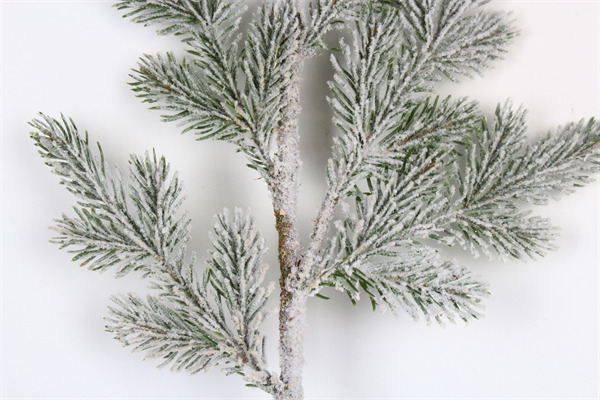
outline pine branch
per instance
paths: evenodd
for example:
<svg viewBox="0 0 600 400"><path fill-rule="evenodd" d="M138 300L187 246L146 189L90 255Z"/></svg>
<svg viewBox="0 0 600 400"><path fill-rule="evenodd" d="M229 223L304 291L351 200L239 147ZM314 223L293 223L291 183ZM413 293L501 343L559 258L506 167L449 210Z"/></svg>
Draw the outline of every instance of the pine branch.
<svg viewBox="0 0 600 400"><path fill-rule="evenodd" d="M134 351L144 351L149 358L161 358L165 361L159 366L165 366L171 363L173 371L187 371L193 374L219 364L231 362L220 348L222 337L214 333L210 334L193 319L178 310L168 306L158 298L153 296L147 296L146 301L131 294L126 296L112 298L116 307L109 307L110 316L105 319L109 323L106 331L114 333L116 338L126 346L135 346Z"/></svg>
<svg viewBox="0 0 600 400"><path fill-rule="evenodd" d="M497 108L496 133L491 133L489 128L483 127L480 134L481 138L476 137L467 143L466 155L467 165L461 180L465 205L470 208L499 203L515 206L515 201L524 201L536 204L547 204L548 200L573 191L574 187L583 185L591 180L591 176L600 170L598 166L600 155L600 124L593 119L570 124L538 140L532 145L526 144L519 132L524 126L523 116L503 130L507 132L501 135L497 126L503 124L501 117L512 112L510 102ZM505 143L505 136L510 136L510 143Z"/></svg>
<svg viewBox="0 0 600 400"><path fill-rule="evenodd" d="M147 102L160 104L152 108L169 111L173 113L162 117L168 121L180 120L187 126L183 132L192 131L202 139L212 138L234 142L249 159L248 166L258 171L267 180L271 169L270 153L273 149L267 134L258 126L245 94L239 88L240 55L238 49L240 36L234 36L239 28L240 16L243 11L238 2L219 1L163 0L131 0L115 4L120 9L133 9L123 17L132 17L133 22L167 24L159 33L173 33L183 35L184 41L191 47L188 51L194 58L190 61L177 62L172 54L167 54L167 58L146 56L140 61L140 69L133 74L133 90Z"/></svg>
<svg viewBox="0 0 600 400"><path fill-rule="evenodd" d="M485 68L489 67L492 61L502 58L508 44L518 32L507 21L507 16L501 13L482 10L481 7L489 0L386 0L383 2L398 9L402 18L402 26L410 27L404 31L406 47L421 59L420 65L427 79L437 79L435 74L440 74L452 80L456 80L461 76L471 76L473 72L480 73Z"/></svg>
<svg viewBox="0 0 600 400"><path fill-rule="evenodd" d="M245 82L243 92L242 107L248 112L254 142L256 142L268 164L266 182L272 181L276 162L274 155L278 146L275 133L278 124L285 118L284 108L288 106L286 102L286 94L295 79L300 79L294 74L301 74L296 68L300 50L299 41L301 30L298 15L298 11L292 1L263 2L254 17L248 32L241 63L241 67L245 75Z"/></svg>
<svg viewBox="0 0 600 400"><path fill-rule="evenodd" d="M393 8L369 5L364 6L353 32L353 48L342 44L347 67L342 67L336 58L332 57L335 74L330 102L335 114L334 122L340 131L334 146L334 152L337 165L330 169L329 182L344 181L367 163L364 154L370 146L378 153L381 144L388 142L407 144L406 137L398 137L417 110L421 101L412 99L415 93L431 90L430 81L438 79L433 74L437 69L450 77L465 71L451 70L449 65L453 62L473 68L486 66L489 59L477 56L483 53L491 58L497 58L513 34L501 15L478 11L473 18L484 21L495 20L494 44L487 43L481 38L492 29L488 26L482 28L485 34L474 29L474 20L465 15L482 2L446 1L431 4L427 1L409 1L400 3L392 2ZM463 101L458 102L454 117L458 117L458 121L452 120L435 128L446 129L448 124L458 123L455 132L460 132L460 122L470 123L475 107ZM461 50L471 49L468 62L449 51L466 39L470 44L463 44ZM416 38L396 26L413 26ZM467 33L459 30L466 26L471 27ZM459 39L453 37L458 29L461 35ZM489 45L494 51L484 51ZM385 138L383 143L377 143L380 138ZM428 111L426 102L423 111ZM433 127L423 129L429 132Z"/></svg>
<svg viewBox="0 0 600 400"><path fill-rule="evenodd" d="M183 41L190 46L189 53L194 55L194 63L202 70L204 75L214 88L215 92L221 93L224 98L230 102L239 99L236 70L238 65L237 45L240 39L238 33L242 15L245 11L245 7L241 7L239 1L217 0L125 0L114 4L120 10L129 10L122 17L126 18L131 17L132 21L146 25L157 24L166 25L166 28L157 30L159 34L174 34L182 37Z"/></svg>
<svg viewBox="0 0 600 400"><path fill-rule="evenodd" d="M345 219L336 221L337 233L326 247L320 250L310 271L307 286L313 292L332 274L336 273L342 266L354 267L380 256L394 257L403 249L416 243L412 235L420 233L424 230L430 229L429 224L447 205L450 200L440 188L444 187L447 177L439 167L445 163L443 152L430 152L426 148L418 154L414 154L406 159L401 171L388 170L387 174L367 179L365 188L356 187L352 193L355 200L354 213L346 206ZM420 227L408 233L413 227Z"/></svg>
<svg viewBox="0 0 600 400"><path fill-rule="evenodd" d="M370 298L374 311L378 305L384 304L394 312L401 308L416 320L423 314L429 323L433 319L443 325L446 320L454 323L458 317L466 322L473 318L477 319L481 317L481 300L489 295L488 286L466 269L458 266L452 262L441 262L424 248L419 248L410 253L399 254L399 258L393 261L368 262L352 267L343 265L321 285L330 286L347 293L354 305L359 300L361 290Z"/></svg>
<svg viewBox="0 0 600 400"><path fill-rule="evenodd" d="M432 217L404 227L403 236L416 238L432 238L446 244L456 243L477 255L482 252L489 257L498 256L519 259L541 255L554 248L552 242L557 235L548 220L538 217L531 217L529 212L520 211L522 201L545 205L549 198L572 191L573 185L580 185L590 180L590 175L598 170L598 144L600 126L593 120L569 125L556 133L539 140L532 146L525 143L525 110L516 110L508 103L497 108L494 126L484 124L470 135L465 143L465 161L460 172L450 172L450 176L459 176L457 190L440 191L442 198L447 199Z"/></svg>
<svg viewBox="0 0 600 400"><path fill-rule="evenodd" d="M319 210L307 249L304 255L300 269L304 272L303 280L308 278L318 261L322 245L325 240L336 206L356 181L363 177L368 171L365 167L365 151L371 139L381 134L384 123L385 114L374 115L376 111L384 108L396 98L390 83L401 74L400 63L394 64L392 60L396 54L394 46L399 37L396 28L397 14L393 12L381 13L382 22L378 20L379 14L369 5L361 8L358 12L356 23L357 32L353 32L353 50L342 42L342 51L346 57L348 68L342 67L335 57L331 58L335 73L333 83L329 83L333 97L328 99L335 115L334 122L341 133L334 138L333 157L328 161L327 172L328 190Z"/></svg>
<svg viewBox="0 0 600 400"><path fill-rule="evenodd" d="M471 6L466 8L461 17L456 19L455 23L451 22L453 18L453 5L440 5L441 9L437 34L436 53L433 63L436 70L451 80L457 80L461 76L470 77L473 72L481 74L482 70L489 67L493 61L501 59L506 52L506 46L516 34L515 29L507 23L507 16L502 13L486 11L480 11L473 15L466 14L485 1L473 1ZM461 7L462 1L447 1L447 3L455 3L457 8Z"/></svg>
<svg viewBox="0 0 600 400"><path fill-rule="evenodd" d="M319 249L315 256L313 266L306 275L310 277L307 284L311 291L341 264L348 265L362 262L374 256L393 256L397 249L414 243L412 235L421 238L432 229L431 221L438 218L441 213L448 208L453 196L448 194L448 175L445 169L450 154L443 149L430 149L426 147L417 152L409 152L391 168L383 168L367 178L364 185L356 185L346 194L355 200L355 213L351 212L347 204L345 212L346 218L335 222L337 233L333 241Z"/></svg>
<svg viewBox="0 0 600 400"><path fill-rule="evenodd" d="M296 71L294 67L300 51L299 40L301 33L297 9L289 2L265 2L260 8L249 30L246 42L242 52L238 53L239 37L231 41L229 36L223 38L220 29L225 29L228 36L239 24L231 22L226 28L220 28L220 23L234 17L220 17L211 24L210 19L191 9L201 6L189 1L167 1L163 3L137 1L135 11L125 16L140 14L134 18L134 22L150 22L181 21L168 29L186 35L186 42L194 48L189 51L195 57L190 61L177 62L172 54L167 54L167 58L146 56L141 61L139 71L134 71L132 87L145 102L160 104L152 108L173 112L162 117L168 121L180 120L187 126L183 132L193 131L202 139L212 138L234 142L249 159L249 167L256 169L267 182L271 181L274 168L273 154L277 148L273 134L275 127L284 117L281 110L288 105L283 100ZM241 70L246 75L241 90L239 83ZM119 8L135 6L131 1Z"/></svg>
<svg viewBox="0 0 600 400"><path fill-rule="evenodd" d="M41 120L35 120L30 124L40 132L31 134L47 164L53 168L53 172L61 177L61 183L79 198L79 206L74 209L79 218L75 219L63 215L62 219L57 221L58 225L57 229L61 236L55 239L62 247L74 245L81 247L75 251L74 260L82 260L82 265L88 265L91 270L101 270L118 263L123 264L116 274L122 275L134 269L143 267L141 261L154 255L151 245L132 216L127 210L127 201L121 185L107 170L101 148L98 146L100 159L96 159L88 147L88 137L81 138L74 123L62 116L62 123L43 115Z"/></svg>
<svg viewBox="0 0 600 400"><path fill-rule="evenodd" d="M598 161L600 154L597 144L600 140L600 125L592 119L588 122L583 121L559 129L557 133L541 138L533 145L528 145L525 140L525 110L514 110L509 102L497 107L494 127L485 124L471 135L465 143L465 161L463 170L458 174L459 199L453 210L449 210L447 216L453 215L447 222L452 221L443 234L456 238L461 246L469 249L475 254L479 254L475 247L480 247L487 255L492 256L486 248L491 247L501 256L517 258L542 254L554 247L550 243L556 234L547 220L519 211L522 201L537 204L547 204L548 200L572 191L574 186L581 185L591 180L591 175L599 170Z"/></svg>
<svg viewBox="0 0 600 400"><path fill-rule="evenodd" d="M396 168L404 163L408 155L423 148L434 148L439 151L453 152L457 143L462 142L465 133L474 130L481 119L480 113L476 103L463 98L453 101L449 96L441 100L437 97L426 97L421 101L413 101L403 110L403 114L388 133L372 145L373 150L368 155L367 162L375 164L378 171L382 168Z"/></svg>
<svg viewBox="0 0 600 400"><path fill-rule="evenodd" d="M215 249L210 252L212 258L208 262L207 276L219 302L219 310L224 321L225 310L232 320L235 339L239 347L244 349L247 363L254 366L256 372L262 373L264 360L263 349L264 336L260 334L259 327L265 317L263 310L268 297L272 291L273 287L266 288L262 286L267 266L261 263L266 252L264 240L254 226L254 221L240 210L236 208L232 216L227 210L217 216L217 221L214 227L214 234L211 238Z"/></svg>
<svg viewBox="0 0 600 400"><path fill-rule="evenodd" d="M439 230L433 230L431 235L444 243L448 240L441 236L450 237L449 243L456 242L476 256L478 256L480 250L491 259L496 254L501 258L510 257L516 259L532 258L536 255L544 256L548 251L556 249L552 242L556 237L556 230L550 224L549 219L538 217L530 217L530 213L497 207L492 207L473 210L462 210L454 213L453 217L445 222Z"/></svg>
<svg viewBox="0 0 600 400"><path fill-rule="evenodd" d="M353 35L353 50L342 44L347 66L343 68L336 58L331 58L335 72L330 103L335 114L334 121L341 134L334 139L334 156L329 162L327 172L329 188L319 212L307 252L307 264L314 263L333 216L333 211L346 190L367 174L378 173L369 157L380 158L374 164L392 163L398 155L379 157L393 143L392 151L400 150L426 131L431 138L444 137L444 131L449 132L448 141L436 144L450 150L453 135L459 136L475 119L475 107L461 100L449 107L447 101L437 116L422 112L421 116L429 117L422 132L405 133L420 104L412 99L416 93L431 90L430 82L436 79L436 70L446 75L469 74L466 70L451 69L452 62L460 63L464 60L450 51L454 45L453 40L471 51L467 65L472 69L483 68L492 59L500 57L504 47L515 33L500 14L489 14L479 11L474 18L488 23L480 29L464 30L476 20L464 15L483 2L447 1L435 3L417 1L393 2L393 7L365 5L359 15ZM413 26L413 31L398 29L397 26ZM457 39L458 32L465 36ZM425 102L423 112L429 107ZM483 55L484 48L490 50ZM444 61L439 63L438 56Z"/></svg>
<svg viewBox="0 0 600 400"><path fill-rule="evenodd" d="M526 127L525 122L525 109L513 110L511 104L507 102L502 108L499 104L496 109L494 127L490 127L484 121L481 128L476 130L473 135L468 136L465 142L465 169L461 181L461 191L464 198L464 207L468 208L486 194L498 182L501 171L508 167L519 154L524 144Z"/></svg>
<svg viewBox="0 0 600 400"><path fill-rule="evenodd" d="M332 175L328 176L329 186L337 184L341 191L351 176L355 175L364 164L365 155L370 144L383 134L399 112L397 101L398 92L394 82L401 82L401 78L410 63L403 63L396 45L401 39L400 32L393 27L399 22L397 13L392 11L379 13L371 7L362 12L361 18L357 19L356 28L353 34L353 48L343 43L342 48L347 67L343 68L335 56L331 58L335 73L333 82L329 83L333 95L329 100L335 115L334 122L340 133L335 139Z"/></svg>
<svg viewBox="0 0 600 400"><path fill-rule="evenodd" d="M178 122L201 139L231 141L266 182L272 198L278 240L280 276L279 338L280 376L267 371L261 326L272 287L265 287L265 243L250 217L239 209L218 214L211 237L213 244L206 271L199 271L185 254L191 224L182 210L182 186L165 161L154 153L130 157L129 184L124 184L118 171L108 169L101 148L91 151L87 134L81 136L72 120L43 117L32 122L32 136L43 158L78 200L73 216L64 215L57 222L57 242L91 270L115 269L117 277L139 270L159 294L142 299L134 295L114 297L107 328L119 340L178 369L194 373L218 365L273 395L277 400L302 399L302 344L307 298L328 285L347 293L354 304L364 291L376 309L377 304L440 322L479 318L482 298L488 295L487 284L453 262L440 260L429 245L432 239L446 245L458 244L473 253L521 259L550 251L555 232L548 221L521 210L522 202L542 204L585 183L600 170L600 124L593 120L570 124L530 145L525 142L525 112L510 105L498 106L493 124L488 124L472 101L432 96L434 82L446 78L454 80L480 72L502 56L516 32L504 14L484 10L487 0L315 0L305 17L297 0L271 0L260 3L244 36L239 30L243 8L237 0L121 0L114 5L135 23L159 25L158 34L173 34L183 41L190 56L179 60L173 55L143 56L132 78L133 91L153 108L166 112L162 119ZM327 168L327 189L306 250L302 252L298 226L300 84L304 59L326 49L325 34L344 23L349 18L350 46L341 40L341 54L331 57L334 74L329 101L338 131ZM343 217L333 223L337 231L327 237L337 206L343 204Z"/></svg>
<svg viewBox="0 0 600 400"><path fill-rule="evenodd" d="M171 121L182 120L181 124L187 125L183 132L193 131L202 140L212 138L219 140L231 140L237 136L236 129L246 122L246 116L234 107L230 99L222 98L218 92L203 80L198 66L184 58L181 62L177 61L172 53L167 53L166 57L145 55L140 62L140 68L131 75L134 81L130 83L134 92L147 103L159 103L153 109L168 111L173 114L162 116L164 121Z"/></svg>
<svg viewBox="0 0 600 400"><path fill-rule="evenodd" d="M166 365L172 361L174 369L185 369L193 372L221 362L231 372L240 373L252 384L272 393L279 390L277 380L265 368L262 358L262 337L258 332L268 291L258 287L264 276L264 270L238 265L238 269L257 275L248 278L256 292L247 298L252 300L245 305L230 303L229 316L224 314L222 307L215 308L210 299L221 296L210 292L218 288L217 284L198 274L190 263L185 262L185 246L189 239L189 220L178 216L182 200L181 194L182 188L176 176L169 179L169 167L164 159L148 155L144 158L132 156L130 162L131 185L129 193L125 192L123 183L109 172L99 149L100 160L93 154L88 146L87 134L82 138L73 122L63 117L62 122L42 115L42 119L35 120L30 124L39 131L31 134L47 164L62 178L61 182L81 199L75 210L78 218L63 217L58 223L59 237L55 240L63 247L74 247L75 260L82 259L94 270L105 270L116 265L118 277L139 269L151 282L150 287L159 291L163 304L159 304L155 298L149 297L146 303L132 296L116 301L120 309L112 308L111 329L124 343L137 345L139 349L147 350L151 356L163 357ZM239 339L239 330L243 328L247 342ZM239 313L245 317L242 322L235 322ZM234 329L230 327L230 317L234 319ZM173 340L168 345L157 342ZM260 247L251 250L264 252Z"/></svg>
<svg viewBox="0 0 600 400"><path fill-rule="evenodd" d="M31 125L39 131L31 134L47 164L53 168L53 172L62 177L61 182L80 198L76 212L81 220L65 217L58 221L58 231L62 235L55 239L62 247L74 246L75 259L86 257L84 263L89 263L90 269L105 270L118 264L117 277L140 268L146 276L152 277L154 287L162 290L170 297L192 308L198 308L197 315L208 312L209 307L202 290L198 290L183 260L183 251L188 238L189 220L176 217L181 201L181 188L176 177L167 180L169 168L163 158L157 163L156 157L143 159L133 156L131 163L132 186L131 195L127 197L121 181L114 178L108 171L101 152L100 159L96 158L89 148L87 134L83 140L73 121L63 117L61 121L42 115L42 119L33 121ZM219 323L208 321L217 330Z"/></svg>
<svg viewBox="0 0 600 400"><path fill-rule="evenodd" d="M189 221L177 216L181 200L181 187L177 178L168 179L169 168L164 159L157 160L155 155L144 159L133 156L131 160L132 190L131 205L120 178L116 178L108 171L101 148L98 144L100 159L96 158L89 148L87 135L82 139L73 121L63 117L61 121L42 115L42 119L33 121L31 125L39 131L31 134L49 166L53 167L53 172L62 177L61 182L79 198L79 207L74 207L78 218L63 217L58 223L57 229L61 236L55 239L62 247L77 246L74 260L83 259L83 264L94 270L103 270L116 264L122 264L116 275L121 276L134 269L143 268L148 269L152 263L140 264L148 257L165 263L172 253L176 252L177 245L186 243L188 239Z"/></svg>
<svg viewBox="0 0 600 400"><path fill-rule="evenodd" d="M187 43L194 42L192 46L213 46L218 49L219 44L210 37L216 33L216 27L220 28L221 36L214 39L221 39L222 43L230 40L239 26L240 16L245 10L240 1L206 0L122 0L113 5L119 10L127 10L122 18L131 18L132 22L144 24L146 26L157 24L165 27L157 29L157 33L161 35L173 34L177 36L181 36L183 41Z"/></svg>
<svg viewBox="0 0 600 400"><path fill-rule="evenodd" d="M274 146L265 126L265 119L272 124L277 115L272 114L256 116L253 111L239 104L246 104L245 95L241 94L227 98L221 92L217 92L213 86L206 83L200 67L185 59L179 63L172 54L168 53L166 59L159 55L155 57L146 55L140 62L140 69L130 76L135 80L131 84L135 93L147 103L159 103L151 109L168 111L172 113L162 116L165 121L181 120L181 125L187 125L183 132L194 132L202 141L209 138L233 142L248 158L248 166L256 170L268 179L271 170L270 149Z"/></svg>

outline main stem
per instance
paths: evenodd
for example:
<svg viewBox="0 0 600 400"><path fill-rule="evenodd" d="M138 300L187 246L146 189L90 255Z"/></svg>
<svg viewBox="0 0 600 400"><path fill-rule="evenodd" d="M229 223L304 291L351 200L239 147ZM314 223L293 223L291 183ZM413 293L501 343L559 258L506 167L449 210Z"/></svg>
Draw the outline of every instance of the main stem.
<svg viewBox="0 0 600 400"><path fill-rule="evenodd" d="M300 244L297 223L298 173L300 168L298 120L300 112L299 96L302 67L302 56L299 54L292 70L292 80L284 96L285 105L282 111L283 116L276 129L277 151L273 167L273 178L269 187L272 197L279 242L278 247L281 276L280 281L281 292L280 297L279 327L280 335L279 346L282 389L276 396L276 400L303 400L302 372L303 366L303 338L304 318L306 310L306 296L297 286L300 261Z"/></svg>

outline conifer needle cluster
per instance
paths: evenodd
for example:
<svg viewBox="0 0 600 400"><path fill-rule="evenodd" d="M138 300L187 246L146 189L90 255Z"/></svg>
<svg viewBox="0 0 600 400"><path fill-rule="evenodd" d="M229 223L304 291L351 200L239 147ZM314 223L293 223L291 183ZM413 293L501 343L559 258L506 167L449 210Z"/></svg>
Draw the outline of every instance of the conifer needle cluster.
<svg viewBox="0 0 600 400"><path fill-rule="evenodd" d="M183 42L188 55L143 55L131 75L131 86L136 96L198 138L229 142L265 182L272 199L280 269L279 332L280 365L278 373L266 364L262 322L272 313L264 307L275 286L265 282L265 242L248 212L238 208L217 214L210 238L213 246L207 259L196 262L189 248L190 221L183 209L182 184L165 159L152 150L143 156L132 155L125 175L106 164L101 146L92 143L70 118L41 115L32 122L32 136L43 158L77 200L73 213L57 218L55 242L73 254L73 260L95 271L113 270L118 277L137 270L156 293L143 298L133 294L114 296L106 327L120 342L161 360L161 364L192 373L217 366L278 399L302 399L303 333L307 299L330 287L347 293L353 303L366 296L373 305L444 323L481 317L481 302L488 294L488 285L464 267L439 255L438 247L457 245L476 255L523 260L552 250L555 231L547 219L532 215L523 205L544 204L586 183L597 173L600 159L600 125L593 119L570 123L532 141L526 137L525 110L507 102L498 105L493 119L487 120L474 100L436 96L435 83L445 79L457 81L480 73L503 55L517 31L505 14L484 8L486 0L314 0L306 7L295 0L263 0L251 16L238 0L121 0L114 5L134 22L158 27L158 34L178 36ZM304 60L329 55L334 70L328 98L337 131L326 170L327 187L310 238L299 238L297 209L299 160L299 94ZM345 38L332 47L324 36L335 28L346 33ZM240 27L244 18L250 20L246 30Z"/></svg>

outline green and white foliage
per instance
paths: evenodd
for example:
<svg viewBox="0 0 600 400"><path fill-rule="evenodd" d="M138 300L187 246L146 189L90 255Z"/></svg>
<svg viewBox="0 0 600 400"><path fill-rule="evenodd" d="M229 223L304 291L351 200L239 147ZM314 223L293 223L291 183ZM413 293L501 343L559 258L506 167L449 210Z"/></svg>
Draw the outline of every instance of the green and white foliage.
<svg viewBox="0 0 600 400"><path fill-rule="evenodd" d="M591 176L598 170L599 155L597 145L600 139L600 125L593 120L571 124L530 144L525 141L524 109L514 109L509 102L496 108L494 126L489 125L483 122L481 128L466 136L464 146L464 166L457 176L457 186L460 193L456 226L462 233L459 243L477 253L473 246L478 245L485 253L490 246L502 256L517 258L542 254L553 247L550 242L555 235L547 220L539 217L530 217L528 212L520 211L521 203L545 204L551 199L572 191L574 187L589 181Z"/></svg>
<svg viewBox="0 0 600 400"><path fill-rule="evenodd" d="M305 21L293 2L283 0L263 2L254 16L245 39L239 29L240 15L246 10L237 2L202 0L198 1L158 0L127 0L117 3L115 7L128 11L124 16L137 23L161 25L158 34L173 34L181 37L187 45L190 56L179 61L170 52L165 56L143 55L138 69L132 72L132 88L144 102L157 104L151 108L169 112L162 117L167 121L180 120L185 127L184 132L191 131L201 139L211 138L233 142L248 158L248 166L258 171L265 180L269 181L273 172L273 157L277 149L272 132L282 118L283 99L294 78L293 68L299 57L325 47L322 36L334 27L352 4L350 0L319 1L311 11L309 21ZM305 24L309 24L311 29L303 29Z"/></svg>
<svg viewBox="0 0 600 400"><path fill-rule="evenodd" d="M524 109L514 110L510 103L498 107L493 125L489 126L476 104L465 99L431 97L431 83L443 76L453 79L479 72L493 60L499 58L515 32L501 14L477 10L485 1L389 1L389 8L373 2L363 6L352 30L352 45L341 44L343 57L332 56L334 71L330 100L339 134L334 140L334 155L329 162L327 177L331 193L354 200L342 220L336 222L337 236L322 250L309 287L316 294L316 282L346 291L354 302L361 287L376 305L382 299L393 308L398 305L381 297L383 293L391 293L379 283L385 282L388 269L380 266L403 266L406 252L398 249L412 249L432 239L447 245L458 244L476 255L522 258L540 255L553 248L555 233L548 220L521 210L523 201L540 204L585 182L598 170L598 144L600 127L594 120L570 125L532 145L526 143ZM442 268L454 269L453 275L469 280L470 273L449 263L436 263ZM477 296L464 296L464 301L475 307L484 291ZM414 274L427 277L432 269L414 269ZM421 308L421 312L437 318L440 311ZM407 274L395 281L408 285ZM458 313L463 318L474 313ZM394 260L381 262L378 257Z"/></svg>
<svg viewBox="0 0 600 400"><path fill-rule="evenodd" d="M493 60L502 56L506 45L514 35L514 29L506 23L503 15L477 9L484 1L438 1L418 0L385 2L388 6L369 1L357 10L354 23L349 29L352 35L352 45L341 43L343 59L331 56L335 74L330 86L332 93L330 100L334 113L334 121L341 134L335 138L334 156L328 169L328 180L332 186L335 181L343 191L344 185L339 183L361 174L372 156L389 151L396 152L432 137L444 136L448 139L436 144L438 148L451 144L452 135L462 136L468 127L464 125L476 122L476 110L474 104L462 99L455 103L446 98L438 107L438 99L429 99L418 94L432 92L431 83L440 79L440 75L453 79L461 75L469 75L470 71L479 72Z"/></svg>
<svg viewBox="0 0 600 400"><path fill-rule="evenodd" d="M31 124L37 131L32 136L47 164L53 168L53 172L61 177L61 183L78 198L78 205L74 208L77 218L64 215L58 220L56 229L60 235L55 239L62 247L75 246L73 261L78 260L92 270L104 270L113 266L117 267L116 276L122 276L135 269L142 269L146 274L153 271L155 263L146 263L147 258L161 263L170 261L179 244L185 245L188 239L189 221L178 213L181 200L181 186L176 176L169 179L169 168L164 159L157 160L156 155L147 154L145 158L131 156L131 196L127 194L119 172L113 173L108 169L100 146L98 144L98 156L94 155L89 146L87 133L81 138L73 121L63 117L61 121L44 116Z"/></svg>
<svg viewBox="0 0 600 400"><path fill-rule="evenodd" d="M556 233L547 219L534 216L526 206L543 204L590 181L600 166L600 124L593 119L569 124L531 142L527 137L524 109L507 102L498 106L492 121L487 120L474 100L436 96L434 83L444 79L456 80L478 74L501 57L517 32L505 14L487 10L485 0L314 0L305 8L295 0L262 0L243 31L241 22L247 9L235 0L122 0L115 6L134 22L158 27L158 34L172 34L181 39L188 54L143 55L130 83L137 96L202 140L209 138L233 143L265 181L272 196L280 263L280 373L267 370L261 324L269 314L265 307L273 288L265 283L265 243L248 214L238 209L218 214L210 238L213 245L204 269L186 251L191 223L182 208L182 185L165 160L154 152L130 158L127 178L107 166L101 148L91 149L87 134L80 134L73 121L42 116L32 122L34 140L47 164L78 200L72 216L64 215L57 220L55 241L74 255L73 259L95 271L114 270L117 277L139 270L155 292L144 299L134 294L114 297L107 328L118 340L175 369L194 373L217 365L282 400L302 399L302 332L307 297L327 297L321 291L328 286L346 293L355 304L364 292L375 308L379 305L442 324L481 317L482 299L489 294L487 284L454 261L444 260L443 247L457 245L476 255L514 259L532 258L550 251ZM324 36L334 28L349 33L330 54L333 72L328 99L337 131L326 170L327 188L310 237L302 248L297 225L298 171L301 165L298 148L299 85L304 59L332 50Z"/></svg>
<svg viewBox="0 0 600 400"><path fill-rule="evenodd" d="M361 290L370 298L374 310L382 303L394 312L404 310L416 320L423 314L428 321L433 318L440 324L444 324L445 320L456 322L457 317L465 321L481 316L481 300L489 295L487 284L476 277L468 270L449 261L442 262L429 249L422 247L414 247L411 252L397 253L397 258L393 260L365 262L352 269L337 269L324 284L346 292L354 304L359 300Z"/></svg>
<svg viewBox="0 0 600 400"><path fill-rule="evenodd" d="M36 129L32 136L42 156L68 189L79 198L75 209L76 218L64 215L56 222L59 235L53 240L76 255L72 258L92 270L104 271L114 267L117 277L139 269L159 296L148 296L145 300L133 294L113 298L107 329L125 344L146 352L146 356L162 358L162 365L171 364L174 370L185 370L194 373L220 363L227 372L242 374L249 383L274 393L277 381L265 368L263 350L264 338L259 330L264 317L265 302L272 289L263 286L266 265L261 263L265 252L264 242L250 217L237 208L230 222L227 211L217 217L214 241L215 248L206 273L185 258L185 250L189 237L189 221L180 210L182 199L182 186L176 175L172 175L164 158L158 158L154 152L143 157L131 155L129 184L123 182L118 171L112 173L106 165L100 145L96 154L90 149L87 133L81 136L72 120L57 120L43 115L30 124Z"/></svg>
<svg viewBox="0 0 600 400"><path fill-rule="evenodd" d="M429 79L434 77L429 74L441 75L451 79L456 79L460 76L469 76L474 72L479 73L493 61L501 57L506 51L506 45L515 34L515 30L508 22L505 14L481 9L490 0L384 0L383 2L398 10L401 22L397 30L403 33L404 41L403 51L410 52L417 65L424 71L413 71L410 75L417 76L425 72L424 78Z"/></svg>
<svg viewBox="0 0 600 400"><path fill-rule="evenodd" d="M345 18L353 17L353 12L356 6L360 4L359 0L316 0L308 4L309 9L307 21L304 25L307 25L306 32L304 36L304 44L306 51L312 54L321 49L330 49L335 50L325 43L325 35L332 30L343 27Z"/></svg>
<svg viewBox="0 0 600 400"><path fill-rule="evenodd" d="M219 314L224 321L229 317L232 321L232 335L238 341L237 345L245 349L247 354L257 361L263 359L263 345L264 338L259 331L260 324L266 316L263 311L267 299L274 287L271 285L267 288L262 286L267 268L263 261L266 251L264 240L254 226L254 221L240 209L236 208L232 216L227 210L217 216L217 220L214 227L214 233L211 237L214 248L210 253L211 257L208 261L208 269L206 274L217 299Z"/></svg>

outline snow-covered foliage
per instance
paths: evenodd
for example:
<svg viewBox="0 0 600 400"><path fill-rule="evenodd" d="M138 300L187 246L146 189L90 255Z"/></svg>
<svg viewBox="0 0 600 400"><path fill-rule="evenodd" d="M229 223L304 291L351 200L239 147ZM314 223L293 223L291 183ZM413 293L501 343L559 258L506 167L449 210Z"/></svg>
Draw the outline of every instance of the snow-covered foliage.
<svg viewBox="0 0 600 400"><path fill-rule="evenodd" d="M64 215L56 222L59 235L53 240L76 255L72 258L92 270L116 269L116 276L122 276L134 270L141 270L151 287L159 292L159 296L149 296L144 300L132 294L113 298L107 329L126 345L134 345L136 350L146 351L147 356L163 358L162 366L171 363L174 370L187 370L194 373L220 363L227 372L242 373L249 382L271 393L275 393L278 380L265 369L263 353L263 335L258 331L265 314L264 306L271 289L263 285L266 266L261 263L265 252L264 241L249 217L237 208L231 221L227 210L218 216L213 239L215 249L206 271L199 270L184 255L189 237L189 221L180 211L182 186L176 176L170 176L169 167L164 158L148 154L144 157L131 156L129 185L123 183L118 172L111 172L105 162L100 145L96 154L90 149L87 133L82 136L73 122L64 118L58 120L43 116L30 124L38 130L32 136L47 164L53 168L53 172L62 177L61 182L78 197L74 218Z"/></svg>
<svg viewBox="0 0 600 400"><path fill-rule="evenodd" d="M230 141L264 180L273 200L281 277L279 319L280 373L267 370L261 324L269 313L264 309L272 288L264 283L266 246L249 215L239 209L218 214L210 239L214 245L203 268L187 256L190 222L182 209L182 185L165 160L153 151L143 157L131 156L128 179L107 167L100 145L96 153L71 120L42 116L32 122L32 136L43 158L77 199L74 215L58 218L56 242L74 254L73 260L99 271L113 269L118 277L139 270L158 294L142 298L133 294L114 297L107 328L117 339L177 369L194 373L216 365L280 399L302 399L302 339L307 297L325 297L328 286L345 292L355 304L363 292L373 304L441 323L478 318L489 286L453 260L444 260L435 247L457 244L476 255L520 259L541 255L553 248L555 232L548 221L522 209L524 203L543 204L589 181L600 168L600 124L592 120L569 124L531 143L526 138L525 111L508 102L498 106L493 121L488 122L472 99L435 96L433 83L443 79L457 80L479 73L502 56L516 32L506 15L485 9L486 0L313 0L306 10L295 0L264 0L242 30L245 7L235 0L122 0L115 6L134 22L158 26L158 34L172 34L182 39L188 55L144 55L131 75L135 94L200 139ZM326 169L327 189L309 239L302 247L297 225L299 150L300 85L303 61L333 49L325 35L335 28L350 33L329 56L333 67L329 100L337 133Z"/></svg>

